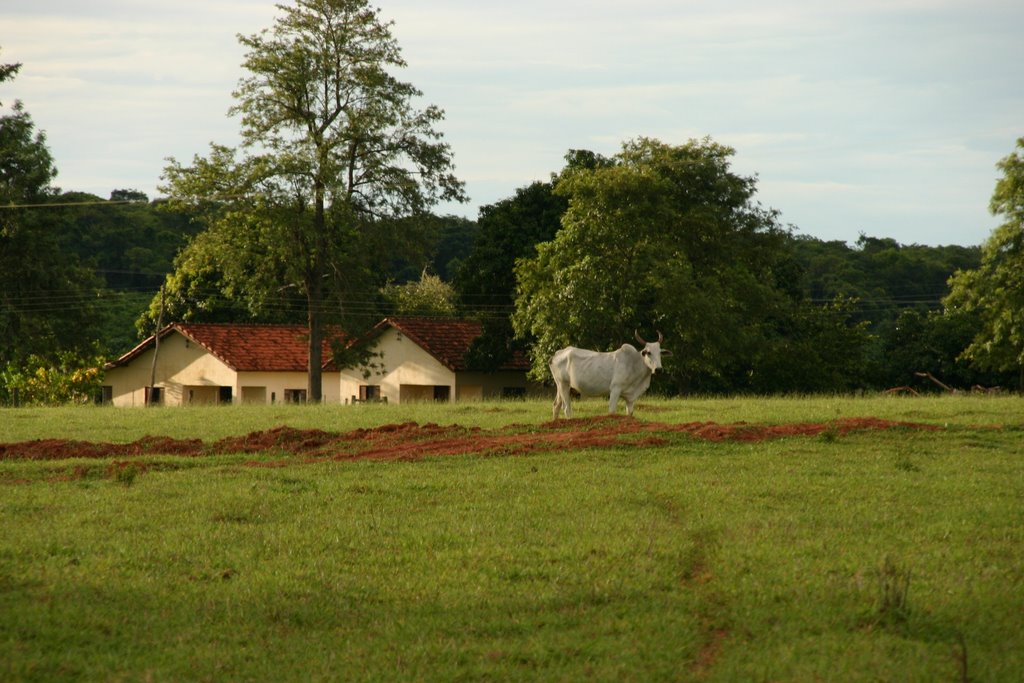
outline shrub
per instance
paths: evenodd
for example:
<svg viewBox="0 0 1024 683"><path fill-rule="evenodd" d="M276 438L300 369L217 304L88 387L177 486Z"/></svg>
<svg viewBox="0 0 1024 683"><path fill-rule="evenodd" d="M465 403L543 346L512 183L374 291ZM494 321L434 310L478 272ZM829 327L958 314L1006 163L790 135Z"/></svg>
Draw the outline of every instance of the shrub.
<svg viewBox="0 0 1024 683"><path fill-rule="evenodd" d="M99 393L103 377L101 360L98 356L84 357L72 352L59 352L55 361L33 354L21 363L10 362L0 373L0 402L9 405L15 403L30 405L58 405L72 403L89 403Z"/></svg>

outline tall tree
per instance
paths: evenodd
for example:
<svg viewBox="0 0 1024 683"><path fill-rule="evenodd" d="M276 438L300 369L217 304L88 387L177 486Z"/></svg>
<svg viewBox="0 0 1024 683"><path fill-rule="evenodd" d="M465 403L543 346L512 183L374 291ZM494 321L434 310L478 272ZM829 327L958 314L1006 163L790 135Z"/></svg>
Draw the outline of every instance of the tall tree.
<svg viewBox="0 0 1024 683"><path fill-rule="evenodd" d="M81 266L78 258L62 249L59 236L65 231L66 214L49 205L60 192L51 186L56 170L43 133L35 130L35 124L17 99L9 111L0 116L0 368L9 363L18 363L31 355L53 359L62 351L87 351L96 319L92 314L98 282L90 270ZM0 82L13 79L21 64L2 64L0 68Z"/></svg>
<svg viewBox="0 0 1024 683"><path fill-rule="evenodd" d="M997 182L990 204L990 212L1003 218L1003 223L995 229L983 246L980 266L975 269L958 271L951 280L951 292L944 302L947 309L954 313L961 311L977 314L981 319L981 329L963 352L963 356L982 369L997 371L1017 371L1020 388L1024 391L1024 136L1016 141L1016 150L996 164L1002 175Z"/></svg>
<svg viewBox="0 0 1024 683"><path fill-rule="evenodd" d="M294 6L278 6L281 11L272 29L238 39L248 50L243 65L250 75L241 78L230 113L241 117L241 150L214 145L207 159L196 157L189 168L172 161L165 172L166 191L175 202L203 209L211 229L231 251L219 253L221 266L233 261L237 282L258 299L292 286L305 296L309 331L309 399L316 402L322 398L321 347L327 316L344 307L347 294L361 287L368 257L361 251L377 225L400 216L422 213L441 200L464 200L463 185L454 175L450 149L434 126L443 119L443 110L431 105L419 110L413 102L423 94L410 84L396 79L389 71L406 66L388 23L364 0L297 0Z"/></svg>
<svg viewBox="0 0 1024 683"><path fill-rule="evenodd" d="M781 231L773 213L754 204L755 179L733 174L728 167L733 150L707 139L674 146L644 138L627 142L612 164L580 169L561 175L555 191L569 200L561 229L553 240L537 246L537 258L521 260L517 266L518 292L514 322L518 333L535 335L534 375L544 376L545 360L557 347L572 344L607 350L631 339L637 326L646 337L660 329L677 360L666 367L679 383L706 388L740 371L739 365L751 359L759 320L763 320L780 293L773 283L771 268L780 253Z"/></svg>
<svg viewBox="0 0 1024 683"><path fill-rule="evenodd" d="M388 303L394 313L402 315L441 316L454 316L457 310L454 289L440 278L424 269L419 280L400 284L390 283L381 290L381 294Z"/></svg>
<svg viewBox="0 0 1024 683"><path fill-rule="evenodd" d="M509 315L515 301L516 284L515 265L518 259L536 257L536 245L553 239L560 228L562 216L568 206L567 198L555 193L555 185L561 174L612 165L613 161L587 150L570 150L565 156L566 165L559 174L553 173L550 182L538 181L517 189L512 197L480 208L478 222L479 232L469 253L456 270L454 284L464 311L481 319L483 333L474 340L467 354L467 363L475 369L488 371L496 369L508 361L516 352L524 351L524 339L517 339Z"/></svg>

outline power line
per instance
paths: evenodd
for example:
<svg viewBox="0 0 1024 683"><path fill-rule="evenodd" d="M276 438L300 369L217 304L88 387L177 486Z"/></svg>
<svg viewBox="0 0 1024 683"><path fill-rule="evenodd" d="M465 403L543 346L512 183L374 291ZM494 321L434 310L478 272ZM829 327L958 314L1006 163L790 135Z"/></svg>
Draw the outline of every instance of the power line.
<svg viewBox="0 0 1024 683"><path fill-rule="evenodd" d="M30 204L16 204L12 203L4 204L0 204L0 209L25 209L46 208L69 207L87 206L104 205L129 205L148 206L147 200L94 200L92 201L60 202L53 202Z"/></svg>

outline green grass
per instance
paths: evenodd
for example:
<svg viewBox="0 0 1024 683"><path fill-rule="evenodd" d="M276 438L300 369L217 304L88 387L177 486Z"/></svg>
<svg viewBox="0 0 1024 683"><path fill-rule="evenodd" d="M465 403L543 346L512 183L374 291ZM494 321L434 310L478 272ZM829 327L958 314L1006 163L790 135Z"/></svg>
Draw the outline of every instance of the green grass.
<svg viewBox="0 0 1024 683"><path fill-rule="evenodd" d="M1019 681L1024 675L1024 405L1020 398L837 398L644 400L636 415L648 421L801 422L868 416L949 426L938 432L903 430L793 438L757 443L709 443L681 436L662 447L622 447L508 457L455 456L411 462L349 462L267 468L246 464L252 457L146 458L147 471L118 475L103 461L83 476L53 477L74 467L68 463L0 462L0 680L524 680L648 681L669 680ZM208 440L283 424L337 430L411 420L495 428L550 419L548 402L465 405L123 410L72 409L0 411L0 443L51 436L127 442L148 433ZM585 401L578 412L586 416L604 412L600 401Z"/></svg>
<svg viewBox="0 0 1024 683"><path fill-rule="evenodd" d="M545 401L511 401L485 403L339 406L335 405L303 406L292 405L130 409L91 406L3 409L0 413L0 443L51 437L128 443L148 434L213 441L225 436L243 434L280 425L340 431L405 421L490 427L517 422L537 423L551 419L551 405ZM763 423L816 422L846 417L875 416L940 425L1024 425L1024 399L1017 396L848 397L850 396L771 398L763 397L667 399L645 397L637 405L636 416L641 419L670 422L709 421L728 423L741 421ZM604 415L608 403L600 398L574 402L575 416Z"/></svg>

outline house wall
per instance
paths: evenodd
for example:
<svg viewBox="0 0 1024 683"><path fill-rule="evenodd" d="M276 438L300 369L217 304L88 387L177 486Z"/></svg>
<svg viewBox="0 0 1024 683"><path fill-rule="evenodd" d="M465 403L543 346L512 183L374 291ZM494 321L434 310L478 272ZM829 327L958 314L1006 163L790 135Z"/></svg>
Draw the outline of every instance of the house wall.
<svg viewBox="0 0 1024 683"><path fill-rule="evenodd" d="M201 347L175 332L161 339L155 373L156 385L164 391L162 403L166 405L181 405L188 400L188 388L192 386L193 394L198 393L200 402L208 401L211 394L216 396L217 386L236 386L236 373ZM104 383L112 387L112 402L116 407L145 406L145 389L150 383L154 353L154 349L147 349L126 366L111 369L106 372Z"/></svg>
<svg viewBox="0 0 1024 683"><path fill-rule="evenodd" d="M234 392L235 400L245 403L282 403L286 401L286 390L297 390L306 391L308 384L308 373L304 372L238 372L238 381ZM326 403L339 403L339 372L322 372L322 400ZM263 401L258 400L259 388L263 389Z"/></svg>
<svg viewBox="0 0 1024 683"><path fill-rule="evenodd" d="M457 400L499 399L520 391L526 396L534 396L547 395L540 384L527 380L525 371L499 371L490 373L478 372L460 372L457 376L458 387Z"/></svg>
<svg viewBox="0 0 1024 683"><path fill-rule="evenodd" d="M307 390L308 378L306 372L236 372L208 352L204 347L189 340L176 331L161 340L156 369L156 386L163 390L162 404L170 406L216 404L222 401L221 387L230 387L231 403L283 403L288 389ZM148 349L135 358L127 366L106 370L104 384L111 387L111 398L113 405L121 407L145 406L145 388L150 384L154 350ZM324 372L323 377L324 401L338 403L339 374Z"/></svg>
<svg viewBox="0 0 1024 683"><path fill-rule="evenodd" d="M360 371L346 370L340 374L341 402L360 397L360 386L379 385L381 395L390 403L448 400L467 401L500 398L510 389L519 389L529 396L544 394L541 386L527 381L525 372L507 371L490 373L476 372L452 372L421 347L391 327L381 335L373 350L383 354L384 374L374 374L365 379ZM447 387L447 399L438 397L443 395Z"/></svg>
<svg viewBox="0 0 1024 683"><path fill-rule="evenodd" d="M422 348L393 328L388 328L378 339L373 351L383 352L383 357L375 362L384 364L384 373L365 378L359 370L345 370L340 373L340 395L343 402L360 395L359 386L380 385L381 397L392 403L435 400L435 387L448 387L449 400L457 398L455 373L448 369Z"/></svg>

